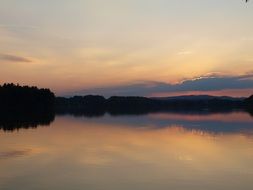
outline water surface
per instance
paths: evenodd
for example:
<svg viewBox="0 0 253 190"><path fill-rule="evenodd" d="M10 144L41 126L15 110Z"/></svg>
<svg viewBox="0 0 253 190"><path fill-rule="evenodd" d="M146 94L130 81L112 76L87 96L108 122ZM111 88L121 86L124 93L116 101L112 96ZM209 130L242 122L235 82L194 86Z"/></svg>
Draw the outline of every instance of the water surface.
<svg viewBox="0 0 253 190"><path fill-rule="evenodd" d="M239 113L215 114L193 114L159 113L140 116L120 116L114 117L107 115L100 117L89 118L85 117L76 117L68 115L62 116L56 116L49 126L39 122L37 127L33 122L32 128L26 123L11 130L7 127L0 129L0 189L7 190L42 190L46 189L59 190L81 190L85 189L92 190L166 190L170 189L177 190L236 190L240 189L247 190L253 189L253 118L247 113L237 112Z"/></svg>

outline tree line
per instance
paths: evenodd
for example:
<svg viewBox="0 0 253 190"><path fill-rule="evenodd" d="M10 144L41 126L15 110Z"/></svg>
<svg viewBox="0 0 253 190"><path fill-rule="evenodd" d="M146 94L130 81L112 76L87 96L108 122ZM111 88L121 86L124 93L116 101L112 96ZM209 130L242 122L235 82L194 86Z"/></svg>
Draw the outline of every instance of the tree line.
<svg viewBox="0 0 253 190"><path fill-rule="evenodd" d="M24 110L37 109L46 109L54 106L55 98L55 96L53 92L52 92L48 89L43 89L45 88L40 89L34 86L31 87L27 86L21 86L18 84L9 83L11 84L6 84L0 85L0 109L5 111L8 110L13 110L20 109Z"/></svg>
<svg viewBox="0 0 253 190"><path fill-rule="evenodd" d="M54 93L47 89L44 88L40 89L36 87L23 86L12 84L5 84L0 86L0 111L17 110L41 110L54 109L59 112L63 113L67 112L86 113L94 113L101 114L108 112L112 114L131 113L135 114L138 113L143 113L163 111L192 110L203 110L220 111L236 109L253 110L253 95L245 100L239 99L226 99L217 97L213 97L208 99L184 99L180 98L168 99L158 99L142 97L119 97L115 96L107 99L102 96L95 96L91 95L85 96L76 96L68 98L64 97L55 97Z"/></svg>

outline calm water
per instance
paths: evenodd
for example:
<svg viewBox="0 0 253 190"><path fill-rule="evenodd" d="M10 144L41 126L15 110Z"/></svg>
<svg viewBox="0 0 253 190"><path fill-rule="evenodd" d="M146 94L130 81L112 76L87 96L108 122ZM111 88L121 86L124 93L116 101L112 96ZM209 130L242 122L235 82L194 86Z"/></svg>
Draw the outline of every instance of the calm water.
<svg viewBox="0 0 253 190"><path fill-rule="evenodd" d="M108 115L98 118L91 118L67 116L56 116L54 121L48 126L39 126L32 128L9 131L0 130L0 190L9 190L85 190L166 190L170 189L175 190L253 190L253 118L247 113L214 114L206 115L192 115L164 114L152 114L144 116L123 116L113 117Z"/></svg>

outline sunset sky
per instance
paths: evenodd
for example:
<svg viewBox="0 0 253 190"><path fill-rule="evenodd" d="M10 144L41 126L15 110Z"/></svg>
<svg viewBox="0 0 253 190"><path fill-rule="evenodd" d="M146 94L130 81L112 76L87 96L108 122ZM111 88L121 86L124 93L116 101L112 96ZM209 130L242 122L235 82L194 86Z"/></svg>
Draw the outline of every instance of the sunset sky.
<svg viewBox="0 0 253 190"><path fill-rule="evenodd" d="M163 96L186 94L203 94L241 96L247 96L253 93L253 1L246 3L242 0L104 0L0 0L0 83L10 82L49 88L58 95L88 94L99 94L107 96L120 95Z"/></svg>

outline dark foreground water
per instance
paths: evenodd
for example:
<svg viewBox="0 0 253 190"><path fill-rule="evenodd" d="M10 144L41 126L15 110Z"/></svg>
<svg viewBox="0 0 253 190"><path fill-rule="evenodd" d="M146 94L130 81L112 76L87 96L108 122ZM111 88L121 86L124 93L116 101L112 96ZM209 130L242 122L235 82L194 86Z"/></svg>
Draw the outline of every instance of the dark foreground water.
<svg viewBox="0 0 253 190"><path fill-rule="evenodd" d="M122 116L114 117L107 115L103 117L93 118L66 116L56 116L49 126L40 121L37 126L35 120L31 126L25 120L21 125L18 121L11 124L5 123L1 124L0 137L0 190L112 190L237 190L253 190L253 118L246 113L212 114L177 114L159 113L142 116Z"/></svg>

